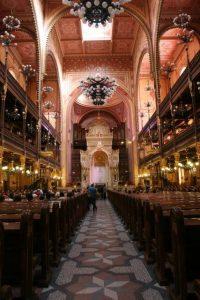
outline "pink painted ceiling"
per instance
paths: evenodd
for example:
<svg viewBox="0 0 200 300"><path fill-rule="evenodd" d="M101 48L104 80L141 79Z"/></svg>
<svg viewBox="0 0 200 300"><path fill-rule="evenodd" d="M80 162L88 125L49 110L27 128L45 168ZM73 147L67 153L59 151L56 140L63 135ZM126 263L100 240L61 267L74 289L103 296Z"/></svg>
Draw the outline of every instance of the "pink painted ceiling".
<svg viewBox="0 0 200 300"><path fill-rule="evenodd" d="M104 113L106 113L110 114L113 118L119 122L123 122L125 118L125 107L123 102L121 102L118 104L113 106L107 107L99 107L95 106L91 107L86 107L79 104L75 102L74 107L74 111L75 115L78 120L78 123L84 116L84 119L87 119L89 117L97 117L100 112L100 114L102 117Z"/></svg>
<svg viewBox="0 0 200 300"><path fill-rule="evenodd" d="M119 17L114 18L114 19L113 38L116 39L133 39L133 38L136 34L135 29L136 23L133 18L132 18L129 16L121 16Z"/></svg>
<svg viewBox="0 0 200 300"><path fill-rule="evenodd" d="M73 53L74 54L83 54L82 43L82 41L80 40L73 40L69 41L62 41L61 44L61 49L64 56L69 55Z"/></svg>
<svg viewBox="0 0 200 300"><path fill-rule="evenodd" d="M80 22L79 18L73 18L67 17L69 18L62 18L58 21L59 33L61 40L81 40L81 31Z"/></svg>
<svg viewBox="0 0 200 300"><path fill-rule="evenodd" d="M109 41L87 41L89 42L84 42L85 49L85 53L88 54L107 54L111 53L111 42Z"/></svg>
<svg viewBox="0 0 200 300"><path fill-rule="evenodd" d="M80 124L81 124L82 128L89 129L92 123L99 121L100 122L102 121L107 123L108 124L110 128L112 128L116 127L118 122L115 119L111 114L104 111L101 111L99 115L99 112L97 111L95 112L94 112L85 116L86 118L82 120Z"/></svg>
<svg viewBox="0 0 200 300"><path fill-rule="evenodd" d="M50 13L58 9L61 9L62 7L67 8L65 7L67 6L62 4L62 0L40 0L45 6L46 10ZM141 12L141 13L145 13L145 8L147 4L148 1L146 0L140 1L142 0L135 0L128 3L124 6L131 7L133 7L135 10L135 8Z"/></svg>
<svg viewBox="0 0 200 300"><path fill-rule="evenodd" d="M117 54L128 55L132 54L133 49L139 25L136 23L132 17L124 13L114 18L113 25L112 40L96 41L83 41L82 36L81 28L81 24L79 18L71 16L69 14L59 20L56 25L56 30L58 35L61 42L61 47L63 56L84 55L95 55L102 54L100 55Z"/></svg>
<svg viewBox="0 0 200 300"><path fill-rule="evenodd" d="M164 33L161 37L159 46L160 48L160 53L161 65L166 63L167 62L174 62L176 53L178 52L175 52L181 48L179 47L182 47L178 42L177 34L181 31L177 28L173 28Z"/></svg>
<svg viewBox="0 0 200 300"><path fill-rule="evenodd" d="M114 93L111 98L109 98L103 106L104 107L109 107L114 106L118 104L123 101L122 100L121 95L125 96L125 97L129 96L125 93L126 94L123 94L123 90L121 88L117 87L117 92ZM76 99L76 103L80 105L81 106L93 108L95 107L92 103L87 97L82 94Z"/></svg>
<svg viewBox="0 0 200 300"><path fill-rule="evenodd" d="M0 0L0 6L1 8L0 13L3 15L9 11L10 13L12 9L13 14L17 15L16 14L28 12L31 13L31 9L30 2L29 0L17 0L19 1L13 0Z"/></svg>
<svg viewBox="0 0 200 300"><path fill-rule="evenodd" d="M200 11L199 2L199 0L164 0L163 5L163 10L162 8L163 13L178 13L181 11L179 10L184 11L190 13L195 13L198 11Z"/></svg>
<svg viewBox="0 0 200 300"><path fill-rule="evenodd" d="M145 54L143 57L140 68L140 75L149 75L150 73L150 62L149 55L150 54L146 53Z"/></svg>
<svg viewBox="0 0 200 300"><path fill-rule="evenodd" d="M30 2L30 0L0 0L0 18L1 20L4 16L12 14L13 15L19 18L23 27L33 32L34 34L35 30L34 25L35 24L33 19L32 10Z"/></svg>
<svg viewBox="0 0 200 300"><path fill-rule="evenodd" d="M30 64L36 67L36 49L35 38L36 34L35 25L32 13L32 9L29 0L0 0L0 19L6 16L11 14L18 18L21 22L21 29L23 28L23 32L22 30L14 32L15 37L15 41L17 44L16 48L18 52L22 62L22 64Z"/></svg>
<svg viewBox="0 0 200 300"><path fill-rule="evenodd" d="M18 44L17 49L20 54L20 55L22 58L23 65L24 64L31 64L35 66L36 57L36 53L35 44L34 42L30 42L28 43L22 43Z"/></svg>
<svg viewBox="0 0 200 300"><path fill-rule="evenodd" d="M191 21L191 25L197 27L195 26L199 27L200 11L200 4L199 0L164 0L163 2L160 19L160 29L162 32L163 28L166 28L173 24L173 18L179 14L179 13L184 12L190 14L192 18Z"/></svg>
<svg viewBox="0 0 200 300"><path fill-rule="evenodd" d="M51 75L49 76L57 74L56 66L54 61L51 55L47 55L46 62L46 69L45 71L48 76Z"/></svg>
<svg viewBox="0 0 200 300"><path fill-rule="evenodd" d="M126 118L127 112L125 106L125 105L122 99L126 99L127 95L119 86L116 91L110 99L102 106L96 106L92 104L90 100L89 100L83 95L77 96L77 98L74 104L74 109L75 119L79 121L84 117L85 120L87 113L89 117L93 117L96 116L97 112L104 113L105 111L108 113L115 119L119 122L123 122Z"/></svg>

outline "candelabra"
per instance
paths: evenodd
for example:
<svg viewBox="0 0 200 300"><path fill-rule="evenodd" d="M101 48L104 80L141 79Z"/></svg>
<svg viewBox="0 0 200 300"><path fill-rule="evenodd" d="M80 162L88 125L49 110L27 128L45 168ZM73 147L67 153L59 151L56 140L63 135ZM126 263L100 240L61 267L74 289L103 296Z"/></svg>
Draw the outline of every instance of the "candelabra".
<svg viewBox="0 0 200 300"><path fill-rule="evenodd" d="M148 100L147 102L146 105L147 108L148 120L150 120L150 110L151 104Z"/></svg>
<svg viewBox="0 0 200 300"><path fill-rule="evenodd" d="M45 104L43 105L44 107L47 111L47 118L50 123L49 114L49 112L54 106L53 102L50 100L47 101L43 103ZM49 144L50 140L50 133L48 130L48 135L47 138L48 136L47 142L47 146Z"/></svg>
<svg viewBox="0 0 200 300"><path fill-rule="evenodd" d="M143 128L143 123L144 113L142 112L140 114L141 122L142 130Z"/></svg>
<svg viewBox="0 0 200 300"><path fill-rule="evenodd" d="M188 79L189 88L192 101L192 105L194 121L195 139L196 142L197 140L197 123L196 110L195 91L192 80L190 65L189 52L189 43L192 42L193 38L194 30L188 30L187 28L189 27L191 19L191 16L185 13L183 13L178 15L178 16L174 18L173 23L175 26L181 29L180 33L177 36L179 40L179 44L183 44L185 47L187 61Z"/></svg>
<svg viewBox="0 0 200 300"><path fill-rule="evenodd" d="M39 112L38 129L38 152L42 151L41 150L41 143L43 138L42 131L42 107L48 106L46 108L50 106L51 100L46 100L43 104L42 106L40 102L39 105ZM47 96L53 92L53 88L50 86L46 85L41 88L42 100L43 102ZM46 74L43 75L46 76Z"/></svg>
<svg viewBox="0 0 200 300"><path fill-rule="evenodd" d="M42 136L41 134L41 140L45 145L45 149L43 149L47 151L49 150L49 146L51 143L51 134L49 130L48 130L46 134L45 132ZM52 100L47 100L43 102L43 107L47 112L47 117L49 123L50 121L50 117L49 113L50 111L54 106L54 101ZM50 86L43 86L42 90L43 94L43 100L50 94L53 92L53 88ZM51 155L48 155L47 157L48 161L48 165L50 165L50 159Z"/></svg>
<svg viewBox="0 0 200 300"><path fill-rule="evenodd" d="M34 77L36 72L34 68L30 65L29 64L25 65L22 65L22 67L21 71L24 76L25 80L25 107L23 113L23 131L24 149L24 155L26 159L26 129L27 111L27 105L28 97L27 92L28 84L33 77Z"/></svg>
<svg viewBox="0 0 200 300"><path fill-rule="evenodd" d="M173 138L174 147L175 149L175 136L176 132L175 131L174 116L172 100L172 96L171 79L171 75L175 69L175 64L171 62L168 62L161 67L161 71L166 75L169 83L169 100L170 110L172 122L171 127L172 125L172 131L174 139Z"/></svg>
<svg viewBox="0 0 200 300"><path fill-rule="evenodd" d="M5 104L7 92L8 78L7 80L8 70L8 60L9 48L14 47L18 46L17 45L14 41L15 40L15 36L12 32L17 30L19 29L21 24L20 20L14 17L9 15L10 16L5 16L2 21L4 30L0 36L0 40L1 44L3 47L5 52L4 71L3 89L1 93L1 115L0 113L1 119L1 137L2 147L4 142L4 138L5 108Z"/></svg>

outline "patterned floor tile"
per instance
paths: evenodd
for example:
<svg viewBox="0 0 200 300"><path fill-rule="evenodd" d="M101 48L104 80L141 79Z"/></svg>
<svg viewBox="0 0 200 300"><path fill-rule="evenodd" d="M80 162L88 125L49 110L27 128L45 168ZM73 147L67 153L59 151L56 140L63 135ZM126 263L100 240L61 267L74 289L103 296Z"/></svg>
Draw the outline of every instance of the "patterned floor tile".
<svg viewBox="0 0 200 300"><path fill-rule="evenodd" d="M39 299L44 300L111 300L169 300L165 288L161 287L153 278L151 267L145 266L143 253L139 252L134 244L131 240L121 221L118 217L108 201L97 201L98 208L96 213L89 211L81 225L72 243L68 254L64 255L61 260L61 264L57 270L54 270L53 279L48 289L39 290Z"/></svg>

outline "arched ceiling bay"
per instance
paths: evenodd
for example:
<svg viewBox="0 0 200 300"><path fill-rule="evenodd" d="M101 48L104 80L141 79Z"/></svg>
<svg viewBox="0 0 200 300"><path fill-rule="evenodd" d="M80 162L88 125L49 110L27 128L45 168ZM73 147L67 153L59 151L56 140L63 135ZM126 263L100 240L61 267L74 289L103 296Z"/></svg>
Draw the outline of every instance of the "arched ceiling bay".
<svg viewBox="0 0 200 300"><path fill-rule="evenodd" d="M119 92L115 92L105 103L103 106L104 108L107 107L113 106L118 104L123 101L121 100L123 99L119 96ZM76 102L76 103L86 107L94 108L96 106L92 104L91 100L87 98L84 94L81 94L81 95L77 97ZM119 90L119 87L118 86L117 91Z"/></svg>
<svg viewBox="0 0 200 300"><path fill-rule="evenodd" d="M91 124L95 124L99 122L105 122L111 129L115 127L116 127L119 122L119 120L112 114L108 111L101 111L95 110L97 111L90 111L83 116L80 120L80 125L84 128L88 129L91 125Z"/></svg>
<svg viewBox="0 0 200 300"><path fill-rule="evenodd" d="M110 38L108 39L106 31L103 34L103 40L91 40L86 40L83 35L82 27L81 22L78 18L67 14L59 20L56 24L56 31L60 41L61 50L64 57L68 56L85 55L99 55L97 54L106 55L130 55L133 53L134 45L138 30L139 25L132 17L125 13L114 18L112 25L110 29ZM91 35L88 31L87 36ZM93 31L96 29L92 29Z"/></svg>
<svg viewBox="0 0 200 300"><path fill-rule="evenodd" d="M123 122L126 116L126 111L125 106L123 102L120 102L116 105L115 105L108 107L101 107L93 106L91 107L83 106L75 102L74 105L74 113L78 122L85 116L86 116L89 112L91 117L92 116L96 118L100 115L98 114L104 113L105 111L109 113L109 115L114 117L119 122Z"/></svg>
<svg viewBox="0 0 200 300"><path fill-rule="evenodd" d="M36 47L37 49L37 42L35 26L30 0L21 0L17 1L13 0L0 0L0 17L1 21L6 15L12 15L17 18L21 21L21 25L20 30L13 32L16 38L14 39L18 46L14 49L19 57L23 65L24 64L30 64L36 68L37 62L36 64L37 59L36 58L37 52ZM1 23L1 25L0 32L3 28Z"/></svg>
<svg viewBox="0 0 200 300"><path fill-rule="evenodd" d="M200 9L199 0L163 0L163 3L160 16L159 26L159 30L163 30L162 29L173 25L173 18L179 14L179 13L183 12L191 15L192 19L190 24L195 25L200 29L199 21L200 13Z"/></svg>

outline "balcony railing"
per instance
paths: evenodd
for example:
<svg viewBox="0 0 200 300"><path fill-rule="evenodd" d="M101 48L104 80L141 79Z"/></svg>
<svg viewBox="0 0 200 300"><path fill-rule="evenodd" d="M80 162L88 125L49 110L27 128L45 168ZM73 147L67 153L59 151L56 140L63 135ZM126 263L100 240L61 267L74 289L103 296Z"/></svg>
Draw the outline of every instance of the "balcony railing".
<svg viewBox="0 0 200 300"><path fill-rule="evenodd" d="M188 88L188 68L186 68L182 74L173 86L171 91L172 101L173 102L175 102L180 95ZM196 76L200 73L200 50L194 57L190 63L190 65L191 79L194 80ZM159 113L161 117L169 110L170 106L170 97L169 92L161 103L159 107ZM154 112L150 119L145 125L138 135L138 137L140 137L148 131L148 129L153 127L156 123L156 112Z"/></svg>
<svg viewBox="0 0 200 300"><path fill-rule="evenodd" d="M25 106L27 101L27 105L28 111L37 121L39 118L39 114L38 107L28 96L26 99L26 94L24 90L20 85L16 79L14 78L10 72L8 72L8 90L9 90L11 94L13 94L22 105ZM59 144L61 141L60 136L43 114L42 119L42 124L58 142ZM0 63L0 81L3 85L5 66L1 61ZM17 135L12 133L8 130L8 135L12 135L8 138L10 138L10 142L13 141L20 139L21 138ZM31 148L32 150L32 146L34 148L36 147L31 145L27 147ZM22 147L23 145L23 138L22 140ZM29 143L26 144L29 145Z"/></svg>

